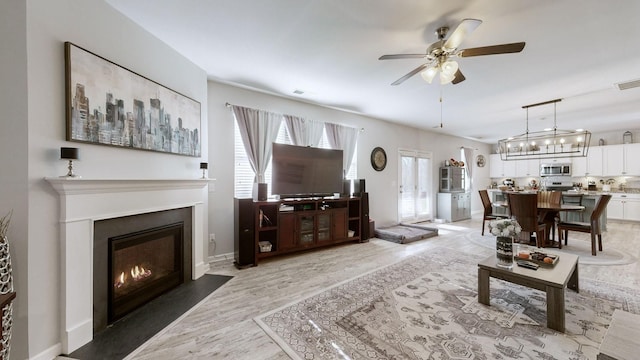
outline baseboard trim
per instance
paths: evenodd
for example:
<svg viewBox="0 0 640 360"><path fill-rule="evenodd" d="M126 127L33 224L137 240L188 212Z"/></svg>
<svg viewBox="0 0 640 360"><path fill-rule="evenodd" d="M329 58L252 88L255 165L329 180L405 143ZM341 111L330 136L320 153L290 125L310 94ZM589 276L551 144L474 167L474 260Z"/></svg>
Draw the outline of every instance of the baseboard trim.
<svg viewBox="0 0 640 360"><path fill-rule="evenodd" d="M29 358L31 360L49 360L56 359L62 352L62 343L58 343L48 348L42 352L34 356ZM64 356L60 358L64 359Z"/></svg>
<svg viewBox="0 0 640 360"><path fill-rule="evenodd" d="M234 260L234 253L227 253L225 254L221 254L210 256L208 258L208 263L214 263L232 260Z"/></svg>

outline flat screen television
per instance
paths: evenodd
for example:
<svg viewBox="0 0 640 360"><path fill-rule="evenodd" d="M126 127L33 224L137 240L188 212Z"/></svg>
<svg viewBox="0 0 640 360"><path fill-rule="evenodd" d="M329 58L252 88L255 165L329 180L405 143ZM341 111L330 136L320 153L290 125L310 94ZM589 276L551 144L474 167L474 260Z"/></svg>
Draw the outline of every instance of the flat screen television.
<svg viewBox="0 0 640 360"><path fill-rule="evenodd" d="M284 197L325 196L343 192L343 150L337 150L316 148L273 143L272 162L272 194Z"/></svg>

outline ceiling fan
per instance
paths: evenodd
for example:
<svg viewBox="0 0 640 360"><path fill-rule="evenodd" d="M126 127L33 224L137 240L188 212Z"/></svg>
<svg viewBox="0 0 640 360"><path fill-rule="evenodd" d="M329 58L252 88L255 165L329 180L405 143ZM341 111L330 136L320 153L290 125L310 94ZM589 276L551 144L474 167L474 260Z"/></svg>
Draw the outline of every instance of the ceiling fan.
<svg viewBox="0 0 640 360"><path fill-rule="evenodd" d="M445 41L449 27L441 27L436 30L436 34L439 40L429 46L425 54L403 54L383 55L378 60L383 60L417 58L425 58L425 63L419 66L407 74L392 83L391 85L398 85L420 72L425 81L431 83L436 74L440 73L440 80L441 84L451 83L456 84L465 80L464 76L459 69L459 65L456 61L451 59L457 57L468 57L521 52L525 46L525 42L511 43L464 49L458 49L464 38L476 29L483 21L476 19L463 19L457 27Z"/></svg>

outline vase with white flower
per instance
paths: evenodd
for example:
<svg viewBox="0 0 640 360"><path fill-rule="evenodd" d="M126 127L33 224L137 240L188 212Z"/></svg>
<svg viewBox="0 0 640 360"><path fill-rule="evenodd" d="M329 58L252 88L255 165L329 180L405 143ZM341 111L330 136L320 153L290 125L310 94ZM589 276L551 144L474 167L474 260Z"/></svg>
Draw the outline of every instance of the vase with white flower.
<svg viewBox="0 0 640 360"><path fill-rule="evenodd" d="M496 248L497 266L505 268L513 268L513 238L517 236L521 231L521 227L517 221L513 219L497 219L489 222L488 228L491 233L496 236Z"/></svg>

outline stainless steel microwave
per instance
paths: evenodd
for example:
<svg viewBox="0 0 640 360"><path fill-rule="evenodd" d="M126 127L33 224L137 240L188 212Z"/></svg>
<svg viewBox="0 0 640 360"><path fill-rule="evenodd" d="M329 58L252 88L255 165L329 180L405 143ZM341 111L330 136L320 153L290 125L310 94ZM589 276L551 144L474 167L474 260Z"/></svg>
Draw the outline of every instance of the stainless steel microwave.
<svg viewBox="0 0 640 360"><path fill-rule="evenodd" d="M552 164L541 164L540 169L540 177L553 176L571 176L571 163L554 163Z"/></svg>

